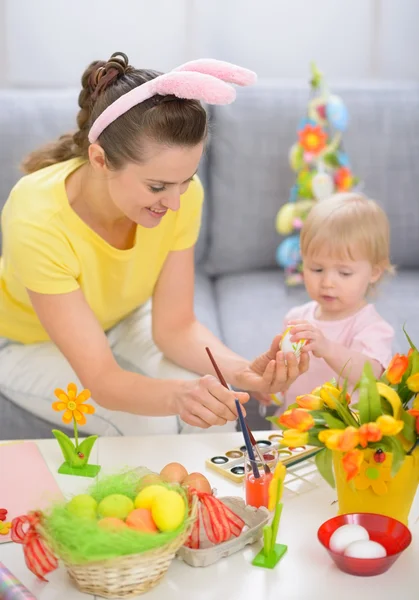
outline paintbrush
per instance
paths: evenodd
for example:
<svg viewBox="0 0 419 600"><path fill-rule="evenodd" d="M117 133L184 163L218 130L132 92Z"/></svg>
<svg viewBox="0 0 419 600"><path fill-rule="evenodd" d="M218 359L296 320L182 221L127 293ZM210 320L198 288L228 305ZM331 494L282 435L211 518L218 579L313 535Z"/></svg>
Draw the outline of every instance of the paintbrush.
<svg viewBox="0 0 419 600"><path fill-rule="evenodd" d="M247 430L250 440L251 445L253 446L258 456L259 461L262 463L264 470L265 474L271 473L269 466L265 462L255 439L247 423L243 416L244 425ZM216 373L221 384L228 389L230 389L219 368L209 348L206 346L206 351L210 359L214 369ZM239 418L240 421L240 415Z"/></svg>

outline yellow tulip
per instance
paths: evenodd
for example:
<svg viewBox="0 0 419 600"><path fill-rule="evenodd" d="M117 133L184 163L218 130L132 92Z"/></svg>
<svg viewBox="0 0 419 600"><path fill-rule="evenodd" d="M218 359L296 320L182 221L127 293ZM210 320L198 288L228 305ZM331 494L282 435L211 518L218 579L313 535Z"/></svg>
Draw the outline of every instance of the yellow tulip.
<svg viewBox="0 0 419 600"><path fill-rule="evenodd" d="M291 448L295 448L299 447L304 446L308 443L308 432L302 432L296 429L290 429L283 432L283 438L281 441L281 445Z"/></svg>
<svg viewBox="0 0 419 600"><path fill-rule="evenodd" d="M419 372L414 374L409 377L408 378L406 382L408 388L412 391L418 394L419 390Z"/></svg>
<svg viewBox="0 0 419 600"><path fill-rule="evenodd" d="M319 396L312 394L301 395L296 397L296 402L299 407L304 409L313 410L320 410L323 406L323 400Z"/></svg>
<svg viewBox="0 0 419 600"><path fill-rule="evenodd" d="M385 436L394 436L401 432L404 426L403 420L397 420L393 417L389 415L381 415L376 421L379 428Z"/></svg>
<svg viewBox="0 0 419 600"><path fill-rule="evenodd" d="M336 409L337 403L340 402L341 389L335 386L330 383L325 383L320 389L320 396L324 403L332 410ZM351 397L346 393L346 401L349 402Z"/></svg>

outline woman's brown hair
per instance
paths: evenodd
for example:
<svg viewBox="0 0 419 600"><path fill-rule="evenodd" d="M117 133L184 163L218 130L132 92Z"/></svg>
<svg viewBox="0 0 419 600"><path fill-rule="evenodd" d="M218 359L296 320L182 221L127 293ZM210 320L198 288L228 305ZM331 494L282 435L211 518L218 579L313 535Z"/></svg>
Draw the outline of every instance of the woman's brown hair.
<svg viewBox="0 0 419 600"><path fill-rule="evenodd" d="M116 170L128 162L142 162L144 153L144 141L150 141L168 145L193 146L203 141L207 133L207 117L204 109L198 101L179 99L173 96L155 96L135 106L108 126L99 137L98 142L104 150L109 167ZM93 122L115 100L132 89L158 76L159 72L148 70L138 70L129 65L128 56L119 52L113 54L108 62L96 61L89 65L81 77L82 89L79 95L78 102L80 109L77 116L78 130L74 133L68 133L32 152L22 163L23 170L28 174L45 167L77 157L88 159L88 133Z"/></svg>

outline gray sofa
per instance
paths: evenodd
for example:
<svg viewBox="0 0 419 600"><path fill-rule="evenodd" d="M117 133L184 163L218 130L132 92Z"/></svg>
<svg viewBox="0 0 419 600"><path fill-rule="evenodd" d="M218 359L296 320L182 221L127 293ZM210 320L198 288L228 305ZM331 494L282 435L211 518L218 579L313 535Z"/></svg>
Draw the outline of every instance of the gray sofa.
<svg viewBox="0 0 419 600"><path fill-rule="evenodd" d="M205 214L197 254L196 312L201 320L234 350L249 358L263 351L275 333L280 331L285 313L293 306L307 300L303 289L285 289L282 274L275 264L275 251L280 239L274 229L275 217L280 205L287 201L293 175L288 165L288 151L296 136L296 125L304 114L308 91L306 85L298 87L279 82L260 82L254 89L240 90L237 101L231 106L211 109L212 130L210 144L200 172L206 188ZM334 91L342 95L350 110L351 124L345 136L345 145L355 171L365 183L365 192L380 201L389 215L392 232L392 259L397 268L397 275L380 287L376 299L378 309L397 331L395 350L407 349L401 327L405 321L411 337L419 342L419 188L417 184L419 147L419 84L396 84L338 85ZM19 176L18 165L23 155L41 143L73 128L77 104L77 90L49 91L2 90L0 94L0 209ZM50 437L50 425L21 410L0 396L0 439ZM259 417L257 404L253 401L248 410L252 428L266 428L266 422Z"/></svg>

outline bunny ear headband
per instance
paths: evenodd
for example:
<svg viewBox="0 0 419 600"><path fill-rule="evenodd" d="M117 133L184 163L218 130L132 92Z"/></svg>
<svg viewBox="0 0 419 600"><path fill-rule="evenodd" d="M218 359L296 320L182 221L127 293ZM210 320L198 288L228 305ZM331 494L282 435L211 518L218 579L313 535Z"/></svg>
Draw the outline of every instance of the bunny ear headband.
<svg viewBox="0 0 419 600"><path fill-rule="evenodd" d="M88 136L90 143L94 143L107 126L133 107L156 95L173 95L182 99L192 99L202 101L210 104L223 105L233 103L237 94L231 84L242 86L252 85L256 80L256 74L249 70L230 63L213 59L202 59L186 63L167 73L159 76L131 90L120 97L105 109L93 123Z"/></svg>

